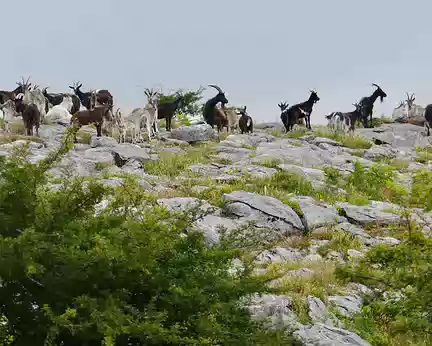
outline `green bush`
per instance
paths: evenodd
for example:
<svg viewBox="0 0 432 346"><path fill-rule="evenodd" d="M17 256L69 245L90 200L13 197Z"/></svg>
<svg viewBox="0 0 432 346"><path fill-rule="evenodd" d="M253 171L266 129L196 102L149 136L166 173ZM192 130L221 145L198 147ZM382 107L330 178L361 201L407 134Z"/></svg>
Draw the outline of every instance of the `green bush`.
<svg viewBox="0 0 432 346"><path fill-rule="evenodd" d="M0 329L0 336L2 344L31 345L282 345L288 345L292 342L280 333L268 330L262 325L252 321L248 312L239 302L252 294L265 292L265 278L252 276L253 267L245 256L225 239L218 245L211 247L206 246L202 234L195 232L184 236L191 222L189 215L172 215L152 202L133 181L127 180L123 187L109 190L93 180L85 185L79 180L65 181L60 191L54 192L49 189L47 170L67 152L72 144L70 135L60 150L36 165L28 163L25 156L16 155L12 161L0 159L0 312L3 322ZM243 273L228 275L234 258L241 258L246 266ZM96 207L104 200L110 201L109 206L102 210Z"/></svg>
<svg viewBox="0 0 432 346"><path fill-rule="evenodd" d="M353 281L362 283L375 290L378 299L370 302L363 309L362 313L357 315L352 321L347 321L349 326L374 345L432 345L432 311L430 303L432 299L432 239L426 237L414 227L406 235L401 245L397 246L382 245L373 247L359 263L337 268L336 275L347 282Z"/></svg>

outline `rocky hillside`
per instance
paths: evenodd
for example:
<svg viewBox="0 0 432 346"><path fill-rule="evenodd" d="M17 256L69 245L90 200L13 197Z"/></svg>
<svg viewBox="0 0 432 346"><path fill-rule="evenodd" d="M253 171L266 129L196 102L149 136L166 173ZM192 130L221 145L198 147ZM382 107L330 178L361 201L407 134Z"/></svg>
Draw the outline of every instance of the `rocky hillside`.
<svg viewBox="0 0 432 346"><path fill-rule="evenodd" d="M430 345L431 316L409 320L407 308L388 303L395 294L405 294L407 274L396 271L389 259L377 258L378 254L398 252L402 255L413 234L423 235L420 247L425 247L431 233L432 147L431 140L423 135L421 127L405 124L385 124L378 128L357 130L356 136L338 136L321 127L311 132L297 131L285 136L278 125L260 124L253 135L230 135L217 142L214 132L205 124L177 128L170 133L161 133L158 140L138 145L120 144L111 137L96 138L93 129L81 130L78 144L47 172L50 190L60 191L65 180L80 178L84 184L96 179L108 188L122 189L130 177L142 193L170 212L194 216L187 232L196 230L202 233L208 247L218 246L229 236L235 236L239 248L254 256L253 276L273 277L267 283L268 291L247 301L248 308L255 321L271 321L273 326L293 336L294 342L304 345L383 345ZM38 163L60 147L65 127L58 125L42 125L39 139L3 136L0 155L10 157L17 154L17 147L27 143L30 151L28 161ZM244 260L236 259L231 269L235 272L245 270ZM100 212L109 207L111 200L108 195L96 206ZM425 273L430 276L430 261L422 269L416 268L416 278ZM404 314L406 321L398 320L397 314ZM431 313L425 309L417 314ZM413 290L417 288L411 276Z"/></svg>

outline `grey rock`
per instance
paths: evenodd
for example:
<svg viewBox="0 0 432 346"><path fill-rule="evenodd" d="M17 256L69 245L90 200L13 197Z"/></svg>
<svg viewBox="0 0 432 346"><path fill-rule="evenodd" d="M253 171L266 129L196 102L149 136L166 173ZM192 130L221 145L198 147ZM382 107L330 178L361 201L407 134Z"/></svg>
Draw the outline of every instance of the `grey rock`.
<svg viewBox="0 0 432 346"><path fill-rule="evenodd" d="M171 138L187 142L191 144L193 143L197 143L205 141L210 141L215 139L215 134L214 130L210 125L206 124L198 124L200 125L185 126L175 129L171 130Z"/></svg>
<svg viewBox="0 0 432 346"><path fill-rule="evenodd" d="M279 164L278 166L281 170L285 171L301 176L310 180L313 180L324 181L326 177L326 175L324 171L317 169L307 168L295 165L289 164Z"/></svg>
<svg viewBox="0 0 432 346"><path fill-rule="evenodd" d="M149 150L141 148L132 144L123 143L109 149L114 157L115 162L118 167L122 167L126 162L132 159L139 161L143 163L150 162L152 159Z"/></svg>
<svg viewBox="0 0 432 346"><path fill-rule="evenodd" d="M305 326L301 328L293 333L294 337L301 342L306 346L371 346L368 342L364 340L356 334L343 329L337 328L322 324L316 324L309 326Z"/></svg>
<svg viewBox="0 0 432 346"><path fill-rule="evenodd" d="M208 202L203 201L197 198L187 197L177 197L173 198L160 199L156 201L160 206L165 206L169 211L179 213L190 212L195 210L203 212L209 212L214 210L215 208L211 206Z"/></svg>
<svg viewBox="0 0 432 346"><path fill-rule="evenodd" d="M241 203L266 215L270 220L273 219L280 220L292 226L295 230L304 231L304 227L299 217L289 206L284 204L280 201L272 197L258 195L258 194L241 191L229 193L222 196L222 200Z"/></svg>
<svg viewBox="0 0 432 346"><path fill-rule="evenodd" d="M327 226L335 225L342 222L347 220L343 217L339 216L338 211L334 207L324 204L317 202L312 198L307 196L301 196L290 199L298 203L299 203L307 223L309 231L320 227Z"/></svg>
<svg viewBox="0 0 432 346"><path fill-rule="evenodd" d="M378 144L389 144L391 147L400 149L404 148L412 152L417 147L424 147L432 145L432 139L424 135L424 127L408 124L394 124L385 124L377 128L361 128L356 130L356 133Z"/></svg>
<svg viewBox="0 0 432 346"><path fill-rule="evenodd" d="M348 249L350 250L347 250L347 254L349 258L360 258L364 257L364 253L363 253L360 251L352 249Z"/></svg>
<svg viewBox="0 0 432 346"><path fill-rule="evenodd" d="M328 301L333 304L341 315L345 317L351 317L360 312L363 304L363 298L359 296L329 296Z"/></svg>
<svg viewBox="0 0 432 346"><path fill-rule="evenodd" d="M268 250L263 251L257 258L257 263L273 263L271 264L280 263L291 263L301 261L304 257L302 253L296 250L288 248L276 247L274 249Z"/></svg>
<svg viewBox="0 0 432 346"><path fill-rule="evenodd" d="M340 326L341 322L337 320L337 318L330 314L327 308L320 298L309 296L307 298L309 309L309 316L312 323L321 323L330 326Z"/></svg>
<svg viewBox="0 0 432 346"><path fill-rule="evenodd" d="M390 237L376 237L376 238L380 244L381 243L389 245L398 245L400 244L400 240Z"/></svg>
<svg viewBox="0 0 432 346"><path fill-rule="evenodd" d="M357 206L351 205L347 203L340 203L338 206L344 211L345 215L349 221L363 226L374 224L387 225L400 223L402 221L400 216L390 213L378 210L375 208L367 206Z"/></svg>
<svg viewBox="0 0 432 346"><path fill-rule="evenodd" d="M103 137L92 136L92 140L90 145L92 148L101 147L114 147L118 145L118 143L114 138L102 136Z"/></svg>
<svg viewBox="0 0 432 346"><path fill-rule="evenodd" d="M191 227L190 231L199 231L203 232L206 242L209 246L220 243L220 229L224 228L228 233L242 226L237 221L215 215L209 214L200 219L193 223Z"/></svg>
<svg viewBox="0 0 432 346"><path fill-rule="evenodd" d="M273 326L277 328L288 328L288 330L295 330L301 327L301 324L297 322L297 318L292 310L292 298L288 296L262 295L264 296L254 298L248 308L253 318L261 321L266 320L270 320Z"/></svg>
<svg viewBox="0 0 432 346"><path fill-rule="evenodd" d="M389 145L380 145L378 146L374 146L371 148L365 151L364 156L365 160L366 159L377 161L379 160L389 158L387 159L392 159L396 157L398 152L398 149L393 147Z"/></svg>

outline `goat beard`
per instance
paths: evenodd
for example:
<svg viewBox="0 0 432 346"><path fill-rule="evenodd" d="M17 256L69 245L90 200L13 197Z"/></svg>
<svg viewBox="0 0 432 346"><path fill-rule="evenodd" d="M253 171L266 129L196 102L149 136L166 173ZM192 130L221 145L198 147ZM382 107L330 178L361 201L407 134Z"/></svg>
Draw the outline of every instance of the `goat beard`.
<svg viewBox="0 0 432 346"><path fill-rule="evenodd" d="M381 96L380 99L381 104L382 103L384 98Z"/></svg>

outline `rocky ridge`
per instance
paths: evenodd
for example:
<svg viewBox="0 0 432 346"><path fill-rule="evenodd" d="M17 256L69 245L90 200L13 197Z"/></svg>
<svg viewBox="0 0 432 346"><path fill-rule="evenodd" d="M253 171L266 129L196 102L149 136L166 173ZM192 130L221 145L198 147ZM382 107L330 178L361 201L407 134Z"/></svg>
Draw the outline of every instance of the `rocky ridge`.
<svg viewBox="0 0 432 346"><path fill-rule="evenodd" d="M248 235L258 236L260 241L278 245L261 253L257 260L261 274L269 272L273 265L282 265L287 273L271 284L282 289L286 294L254 297L248 308L256 319L270 319L274 326L286 328L304 345L369 345L369 343L345 328L340 316L348 318L361 311L365 297L374 293L364 285L352 283L345 287L330 287L335 284L330 280L324 290L330 293L324 297L314 296L314 289L300 297L290 282L304 284L321 280L327 275L331 276L335 265L359 259L372 247L383 243L396 246L400 243L391 228L405 222L400 213L401 208L398 204L371 200L365 205L356 205L344 200L319 199L320 195L328 194L330 169L335 170L344 178L356 171L356 163L360 162L367 169L379 161L387 164L403 162L397 170L397 180L402 186L411 187L413 174L422 169L431 169L431 163L420 160L422 148L431 147L431 140L422 134L422 128L407 124L387 124L375 129L359 129L356 133L373 144L367 148L349 148L339 141L320 136L319 132L293 138L278 137L278 125L260 124L253 135L232 134L216 144L214 132L205 123L173 130L171 134L162 132L154 142L137 145L128 143L120 144L111 137L97 138L91 128L87 130L91 140L88 144L80 143L50 172L53 178L53 190L57 181L67 177L98 178L107 186L121 186L127 175L134 175L145 192L156 195L158 204L176 213L199 209L202 215L194 222L191 231L202 231L210 246L220 241L222 229L232 232L242 229ZM42 125L40 132L42 143L29 141L23 139L0 145L0 155L11 155L11 150L23 144L29 144L31 162L38 162L60 146L60 140L66 128L61 125ZM199 155L174 176L171 171L151 169L171 155L180 160L194 154L200 154L204 149L208 155ZM417 208L412 210L412 215L425 232L430 232L432 214ZM299 190L308 194L302 196L298 191L284 190L283 177L294 177L311 184ZM349 236L351 247L343 250L331 247L335 235L339 237ZM332 186L332 194L343 196L347 193L341 186ZM296 308L300 299L307 308L307 313L299 314ZM271 178L279 184L277 190L273 187ZM300 242L309 233L306 246ZM205 199L216 191L216 198Z"/></svg>

